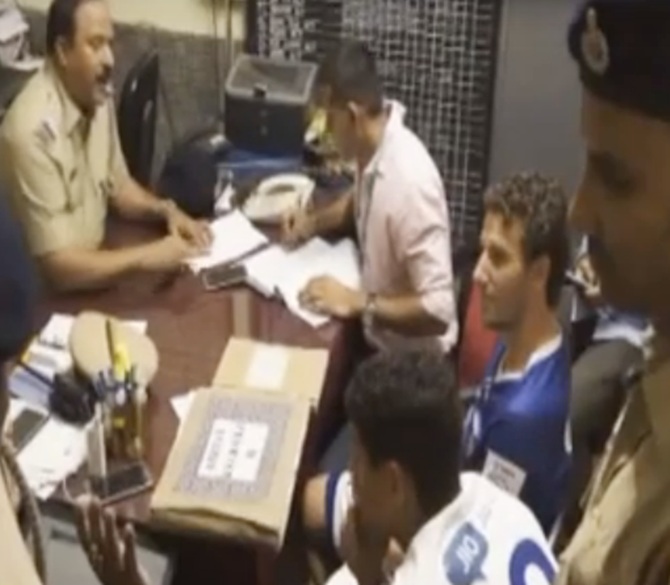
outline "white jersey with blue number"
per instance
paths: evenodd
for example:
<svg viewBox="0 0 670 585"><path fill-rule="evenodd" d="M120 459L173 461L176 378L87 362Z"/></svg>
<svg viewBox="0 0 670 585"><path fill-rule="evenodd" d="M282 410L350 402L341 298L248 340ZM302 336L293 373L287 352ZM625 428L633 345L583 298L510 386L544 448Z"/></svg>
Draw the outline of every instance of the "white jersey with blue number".
<svg viewBox="0 0 670 585"><path fill-rule="evenodd" d="M478 474L464 473L462 477L462 490L458 498L423 526L412 542L404 561L391 580L392 585L552 585L557 567L555 558L539 524L533 515L521 502ZM356 581L347 568L342 568L329 580L329 585L356 585Z"/></svg>

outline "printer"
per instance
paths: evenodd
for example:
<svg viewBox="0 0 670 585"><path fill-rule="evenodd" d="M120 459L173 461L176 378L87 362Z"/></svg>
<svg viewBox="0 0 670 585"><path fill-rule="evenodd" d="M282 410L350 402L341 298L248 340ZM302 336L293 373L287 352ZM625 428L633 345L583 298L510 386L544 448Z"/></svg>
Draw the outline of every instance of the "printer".
<svg viewBox="0 0 670 585"><path fill-rule="evenodd" d="M236 148L256 153L274 156L302 156L308 122L308 111L316 80L317 66L311 63L288 61L245 54L240 54L234 63L227 78L225 89L224 125L226 138Z"/></svg>

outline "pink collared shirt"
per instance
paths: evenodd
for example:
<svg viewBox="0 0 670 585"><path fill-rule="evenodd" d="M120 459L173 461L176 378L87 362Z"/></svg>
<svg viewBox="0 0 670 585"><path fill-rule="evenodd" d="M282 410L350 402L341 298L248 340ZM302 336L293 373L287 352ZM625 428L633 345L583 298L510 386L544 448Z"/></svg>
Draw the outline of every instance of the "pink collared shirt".
<svg viewBox="0 0 670 585"><path fill-rule="evenodd" d="M354 209L358 238L361 251L363 288L366 292L385 297L419 294L425 310L446 324L448 329L441 337L408 337L393 332L374 323L365 332L368 341L377 348L386 349L397 347L426 347L449 352L457 340L458 328L454 298L451 253L451 233L447 202L441 177L428 151L415 134L404 125L404 107L396 102L389 102L390 112L382 142L375 155L361 175L357 177L354 195Z"/></svg>

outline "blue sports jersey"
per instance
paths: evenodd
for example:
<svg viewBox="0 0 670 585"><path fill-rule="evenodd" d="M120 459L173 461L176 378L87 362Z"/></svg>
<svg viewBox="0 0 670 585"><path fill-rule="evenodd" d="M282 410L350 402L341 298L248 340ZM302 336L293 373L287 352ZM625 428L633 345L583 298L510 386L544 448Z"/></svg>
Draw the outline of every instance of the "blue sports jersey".
<svg viewBox="0 0 670 585"><path fill-rule="evenodd" d="M464 431L464 456L466 468L479 470L496 484L517 496L534 512L547 535L562 511L567 491L570 466L569 396L570 390L570 353L566 342L560 337L534 352L524 372L499 374L500 363L505 351L504 343L499 342L487 367L485 378L468 410Z"/></svg>

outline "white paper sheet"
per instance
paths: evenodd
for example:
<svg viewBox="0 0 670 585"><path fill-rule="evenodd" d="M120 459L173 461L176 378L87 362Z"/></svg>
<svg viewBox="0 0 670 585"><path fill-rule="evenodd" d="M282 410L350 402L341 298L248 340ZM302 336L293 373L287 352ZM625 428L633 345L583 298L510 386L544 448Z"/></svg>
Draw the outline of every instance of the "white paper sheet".
<svg viewBox="0 0 670 585"><path fill-rule="evenodd" d="M244 422L223 418L218 418L213 421L204 452L199 463L197 473L198 477L213 480L218 480L224 478L237 482L254 483L257 479L258 473L267 442L269 431L268 425L256 422Z"/></svg>
<svg viewBox="0 0 670 585"><path fill-rule="evenodd" d="M187 416L193 403L195 396L195 391L190 391L190 392L177 396L171 399L171 404L180 422L183 422Z"/></svg>
<svg viewBox="0 0 670 585"><path fill-rule="evenodd" d="M287 306L291 311L314 327L318 327L328 322L330 317L307 310L300 305L299 296L309 281L317 277L330 276L348 287L356 289L361 286L361 276L357 250L352 240L343 240L334 245L329 244L322 239L316 238L288 254L289 259L286 272L277 287Z"/></svg>
<svg viewBox="0 0 670 585"><path fill-rule="evenodd" d="M266 390L277 391L282 388L289 360L289 353L286 348L278 345L262 344L258 344L255 348L246 372L245 381L245 385L254 388Z"/></svg>
<svg viewBox="0 0 670 585"><path fill-rule="evenodd" d="M287 252L279 246L275 245L268 248L252 256L244 262L247 274L246 279L247 284L266 297L272 297L277 291L277 287L282 277L286 272L289 259Z"/></svg>
<svg viewBox="0 0 670 585"><path fill-rule="evenodd" d="M265 235L255 228L247 218L238 209L217 219L210 225L213 235L213 243L208 253L191 260L188 263L192 270L197 273L204 269L214 266L218 264L235 260L268 242Z"/></svg>
<svg viewBox="0 0 670 585"><path fill-rule="evenodd" d="M86 432L85 427L77 427L51 417L42 427L36 435L21 451L18 455L18 462L25 476L30 487L37 497L43 500L48 499L68 476L78 470L86 459Z"/></svg>

